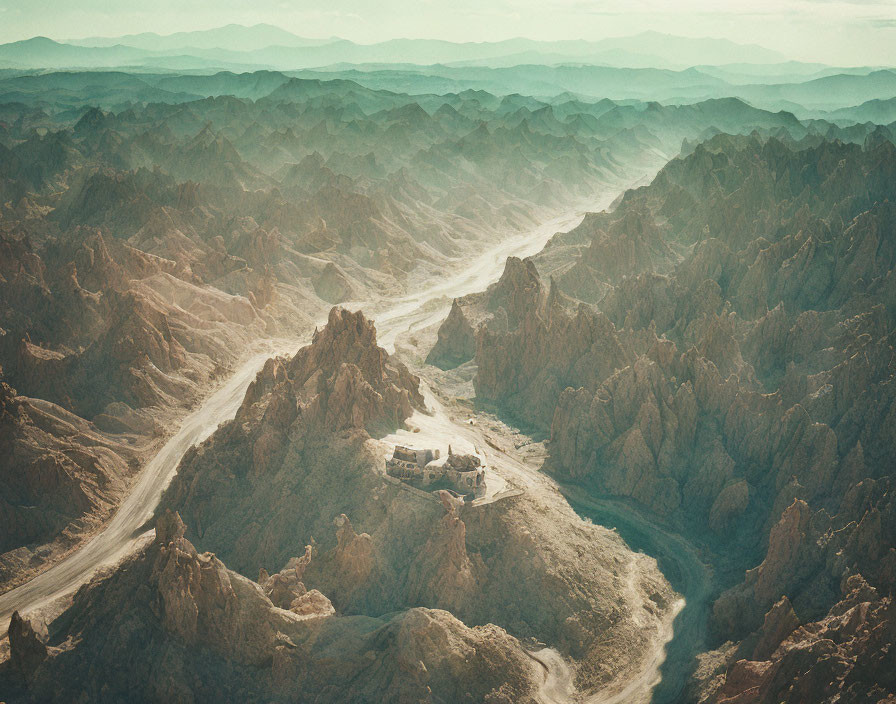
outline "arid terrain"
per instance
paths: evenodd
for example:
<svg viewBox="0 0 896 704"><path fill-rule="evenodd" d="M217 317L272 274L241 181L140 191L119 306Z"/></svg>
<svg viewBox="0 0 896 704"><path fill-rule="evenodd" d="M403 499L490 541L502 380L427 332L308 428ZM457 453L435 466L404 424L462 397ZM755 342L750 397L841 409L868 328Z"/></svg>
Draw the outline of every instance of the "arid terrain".
<svg viewBox="0 0 896 704"><path fill-rule="evenodd" d="M879 701L891 694L892 598L896 560L891 492L893 405L893 182L896 152L891 141L859 148L834 142L791 147L772 139L718 137L666 166L648 187L629 191L613 212L588 217L576 230L556 236L538 257L509 260L501 280L485 292L456 300L428 358L472 377L475 399L548 441L544 468L560 481L578 483L574 502L588 509L588 496L626 498L700 546L716 569L718 594L713 596L706 643L721 646L701 655L689 696L702 701L821 701L836 695L851 701ZM448 342L469 338L474 343L461 347Z"/></svg>
<svg viewBox="0 0 896 704"><path fill-rule="evenodd" d="M232 26L188 39L123 37L117 45L29 41L0 45L0 619L0 702L474 702L706 704L896 702L896 517L891 450L896 444L896 118L888 69L800 76L798 62L776 68L761 47L731 45L757 64L682 66L628 49L557 44L500 54L497 45L433 44L444 64L392 63L424 45L351 44L264 45L267 28ZM734 52L694 40L693 52ZM339 51L342 63L315 63Z"/></svg>

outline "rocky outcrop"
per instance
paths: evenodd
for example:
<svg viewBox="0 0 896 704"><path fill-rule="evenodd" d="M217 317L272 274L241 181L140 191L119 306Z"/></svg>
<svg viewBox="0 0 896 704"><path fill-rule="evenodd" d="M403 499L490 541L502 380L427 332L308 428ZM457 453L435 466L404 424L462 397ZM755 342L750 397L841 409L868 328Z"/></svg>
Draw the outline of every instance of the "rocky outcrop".
<svg viewBox="0 0 896 704"><path fill-rule="evenodd" d="M53 404L19 396L8 384L0 380L0 454L4 459L0 466L0 480L5 488L0 503L0 583L13 584L30 576L46 562L76 543L79 532L94 529L111 516L117 499L125 492L136 469L136 454L126 438L106 435L91 424Z"/></svg>
<svg viewBox="0 0 896 704"><path fill-rule="evenodd" d="M493 313L499 309L504 309L508 326L512 329L519 327L524 318L532 311L540 307L544 296L544 292L539 275L534 263L531 259L522 260L516 257L508 257L500 280L488 288L486 293L488 310Z"/></svg>
<svg viewBox="0 0 896 704"><path fill-rule="evenodd" d="M446 499L442 504L386 480L382 446L371 440L366 428L402 417L420 402L413 377L375 344L375 330L363 316L336 310L312 343L290 360L270 360L249 389L236 418L185 458L162 504L182 513L192 525L188 539L213 550L244 576L285 563L294 565L276 574L262 572L259 580L274 601L295 611L303 602L320 602L297 587L326 596L337 614L377 618L416 607L447 610L467 624L497 624L516 637L534 637L577 659L583 688L590 689L610 680L626 668L637 668L644 652L635 645L621 659L612 659L618 643L643 644L656 637L672 601L670 589L651 565L639 566L634 574L618 568L626 548L614 533L583 523L563 500L553 492L504 500L482 512ZM347 370L352 370L352 384L342 384ZM290 564L292 556L305 552L306 558Z"/></svg>
<svg viewBox="0 0 896 704"><path fill-rule="evenodd" d="M422 407L423 400L418 388L419 380L401 363L390 359L389 355L377 345L375 327L360 312L352 313L340 308L332 308L326 327L315 333L311 345L303 348L290 360L270 360L250 387L237 417L237 423L262 414L269 418L268 429L282 429L298 421L306 433L323 429L331 433L349 429L394 430L417 408Z"/></svg>
<svg viewBox="0 0 896 704"><path fill-rule="evenodd" d="M626 277L632 277L643 272L668 271L676 261L676 256L649 212L645 212L633 207L626 208L622 216L608 224L599 223L591 219L580 226L583 231L571 237L590 237L590 245L583 251L579 260L563 274L559 282L562 288L572 294L585 299L598 299L607 289L606 282L616 282Z"/></svg>
<svg viewBox="0 0 896 704"><path fill-rule="evenodd" d="M467 553L466 544L466 526L457 514L458 508L448 492L440 491L440 497L445 513L439 525L424 545L420 559L413 564L408 576L408 598L411 603L439 603L448 610L463 611L477 592L476 571Z"/></svg>
<svg viewBox="0 0 896 704"><path fill-rule="evenodd" d="M10 679L20 678L26 686L32 683L37 670L49 656L50 652L46 643L49 635L45 624L41 622L33 623L15 611L12 615L8 630L9 645L11 653L10 662Z"/></svg>
<svg viewBox="0 0 896 704"><path fill-rule="evenodd" d="M823 615L837 597L844 575L859 574L884 594L888 593L896 577L896 550L894 540L894 503L889 479L875 480L865 479L850 489L840 505L840 513L830 515L824 508L813 511L806 502L797 499L783 513L770 532L766 557L759 566L746 572L744 582L725 591L714 604L714 625L722 634L741 636L760 627L764 613L785 594L801 621L813 620Z"/></svg>
<svg viewBox="0 0 896 704"><path fill-rule="evenodd" d="M758 633L758 639L752 653L751 660L766 660L776 651L778 646L801 624L795 614L789 600L785 595L764 616L763 624Z"/></svg>
<svg viewBox="0 0 896 704"><path fill-rule="evenodd" d="M559 497L519 497L490 507L487 522L448 500L442 505L385 480L381 448L370 441L366 428L392 426L420 402L414 377L377 346L374 328L362 315L334 309L328 324L292 360L271 359L250 387L236 418L185 458L162 503L182 513L192 526L189 539L212 549L243 575L256 575L259 567L280 566L302 551L308 558L294 565L303 575L261 573L260 582L279 606L291 608L304 594L296 582L327 597L338 614L364 614L375 617L413 607L447 609L468 624L500 624L517 637L530 636L554 644L583 661L583 679L590 687L617 674L616 666L597 667L618 642L643 642L654 636L665 608L672 604L667 585L648 568L636 578L637 590L666 595L656 608L635 620L633 604L614 617L629 575L616 570L618 552L625 549L616 536L591 526L583 529L580 520ZM513 592L518 595L511 606L504 595ZM634 667L638 654L622 659ZM602 551L585 550L596 543L605 546ZM352 384L343 383L350 369Z"/></svg>
<svg viewBox="0 0 896 704"><path fill-rule="evenodd" d="M861 701L888 702L896 698L896 680L890 662L894 643L896 616L891 596L882 597L857 574L844 580L842 595L823 618L800 626L784 599L767 614L761 639L751 656L743 659L743 647L727 657L730 662L721 674L703 688L698 701L715 704L750 704L762 702L818 702Z"/></svg>
<svg viewBox="0 0 896 704"><path fill-rule="evenodd" d="M446 612L417 608L379 618L336 615L326 596L305 588L299 578L305 559L294 559L280 572L258 584L230 571L212 553L199 554L184 536L186 529L178 514L166 513L158 518L155 541L115 571L102 576L79 591L71 608L52 624L49 635L16 614L10 630L11 659L0 667L0 684L11 701L63 702L82 698L104 702L129 697L135 701L212 700L341 701L453 701L468 695L480 701L533 702L540 676L518 641L496 626L469 628ZM135 663L127 668L119 667L123 653ZM282 603L297 593L285 610L270 599Z"/></svg>
<svg viewBox="0 0 896 704"><path fill-rule="evenodd" d="M439 328L436 343L427 356L426 363L431 364L443 369L451 369L473 359L476 351L476 339L473 327L466 317L461 306L455 298L448 316Z"/></svg>
<svg viewBox="0 0 896 704"><path fill-rule="evenodd" d="M355 285L342 269L332 262L328 262L322 269L320 273L314 280L314 288L317 295L323 300L329 303L338 303L349 300L356 300L359 295L359 287Z"/></svg>
<svg viewBox="0 0 896 704"><path fill-rule="evenodd" d="M370 433L389 432L399 427L415 408L423 407L417 378L376 344L376 330L363 314L333 308L326 326L314 334L313 342L290 359L270 359L250 386L234 420L221 428L206 445L186 456L162 503L180 511L203 539L238 569L250 574L259 567L259 555L247 550L234 533L234 523L225 516L242 515L247 519L240 527L241 534L255 531L252 506L266 506L270 521L264 529L273 549L268 558L281 563L290 557L281 550L294 550L290 536L330 534L329 524L342 510L327 514L298 514L289 506L295 499L290 494L308 494L318 482L340 484L340 476L358 479L356 503L362 505L379 480L366 474L367 451L362 448ZM335 498L333 489L323 486L324 495Z"/></svg>
<svg viewBox="0 0 896 704"><path fill-rule="evenodd" d="M558 304L541 310L527 307L518 327L508 332L494 332L486 328L479 333L477 344L477 374L474 380L477 397L498 404L529 426L541 431L549 429L558 397L568 386L586 383L594 388L617 369L626 366L629 356L617 337L614 326L606 317L583 306L571 314Z"/></svg>

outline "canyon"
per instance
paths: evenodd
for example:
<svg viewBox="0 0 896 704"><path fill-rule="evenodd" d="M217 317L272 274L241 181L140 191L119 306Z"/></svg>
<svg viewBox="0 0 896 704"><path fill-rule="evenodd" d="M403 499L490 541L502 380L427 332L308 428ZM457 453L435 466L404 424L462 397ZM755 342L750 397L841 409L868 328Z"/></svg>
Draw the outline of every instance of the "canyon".
<svg viewBox="0 0 896 704"><path fill-rule="evenodd" d="M769 111L734 96L684 99L705 74L669 71L637 91L673 90L676 100L590 98L573 90L521 94L519 68L381 66L293 72L26 71L0 75L0 357L0 622L0 701L634 702L719 704L894 701L896 531L890 450L896 440L893 335L896 305L896 150L893 125L865 119L860 106L828 115L798 82L747 94L800 109ZM396 446L476 460L488 489L465 497L459 485L423 486L386 470ZM587 70L542 66L533 75L570 81Z"/></svg>

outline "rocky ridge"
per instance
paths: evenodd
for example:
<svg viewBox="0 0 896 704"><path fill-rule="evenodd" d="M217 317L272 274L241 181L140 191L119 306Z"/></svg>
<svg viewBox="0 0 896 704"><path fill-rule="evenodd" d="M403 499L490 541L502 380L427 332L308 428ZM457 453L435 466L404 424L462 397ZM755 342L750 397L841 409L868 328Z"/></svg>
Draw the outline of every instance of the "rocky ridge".
<svg viewBox="0 0 896 704"><path fill-rule="evenodd" d="M628 192L615 211L587 217L578 231L559 236L531 263L554 273L555 285L582 300L577 307L533 305L524 287L518 295L524 315L515 325L503 313L479 329L475 361L477 398L495 405L524 425L550 434L549 467L561 477L582 482L598 493L630 497L701 540L723 561L729 574L760 564L716 600L712 625L715 639L754 638L784 595L800 624L820 623L842 596L846 577L861 578L885 600L893 593L896 554L889 454L892 445L894 265L892 190L896 151L889 141L861 148L833 142L794 148L777 141L719 136L663 169L650 186ZM770 701L782 694L783 679L764 684ZM571 266L559 266L562 251L582 253ZM873 661L891 645L875 639ZM737 701L766 701L754 694L742 693ZM862 670L865 687L879 675Z"/></svg>
<svg viewBox="0 0 896 704"><path fill-rule="evenodd" d="M0 678L11 701L70 701L82 698L98 701L160 701L165 699L267 701L362 701L366 700L450 702L469 695L478 701L533 702L539 673L517 640L495 626L468 628L445 611L418 608L380 618L336 615L326 595L307 589L301 581L305 558L295 558L281 571L257 583L229 570L211 553L200 554L184 536L185 526L177 514L167 513L158 518L154 541L119 567L80 589L71 608L48 628L14 615L10 633L11 658L0 667Z"/></svg>
<svg viewBox="0 0 896 704"><path fill-rule="evenodd" d="M87 682L75 672L100 672L104 655L94 628L110 633L154 633L145 646L119 645L148 665L156 662L166 676L147 690L147 701L190 691L196 695L290 700L290 691L319 691L322 701L371 696L399 701L454 701L462 689L477 701L529 701L544 674L516 639L549 643L571 660L578 685L587 691L640 670L647 644L659 638L674 598L650 559L627 560L629 550L613 532L582 522L556 492L519 496L480 509L460 505L444 491L439 500L404 490L384 477L381 447L368 435L393 429L421 402L415 377L376 345L375 327L361 314L334 308L327 325L291 359L271 359L248 390L237 416L186 457L162 502L195 521L190 530L166 508L159 511L155 545L80 591L73 606L51 624L47 655L35 666L6 665L0 676L17 677L24 701L51 691L59 677L70 683L68 693L120 692L129 684L101 674ZM209 546L238 572L229 572L212 554L197 555L191 544ZM13 652L30 652L33 638L13 645ZM125 603L138 614L119 622ZM168 667L173 652L182 666ZM349 674L356 666L369 676Z"/></svg>
<svg viewBox="0 0 896 704"><path fill-rule="evenodd" d="M639 632L632 618L633 605L613 603L607 593L622 597L628 576L615 557L623 543L605 530L584 526L555 492L548 499L523 496L487 507L487 512L430 501L384 480L382 449L369 439L368 430L384 432L400 423L420 401L416 378L375 344L375 329L362 315L334 309L327 326L293 360L271 360L250 388L236 418L185 459L161 504L180 511L194 526L194 540L213 549L243 574L254 574L259 566L281 564L297 551L296 536L306 536L315 550L303 572L305 585L327 595L338 613L380 615L418 605L448 610L468 624L497 623L517 637L532 637L553 644L579 661L582 684L588 688L617 676L619 666L638 666L637 642L652 638L672 600L668 588L651 571L637 578L638 589L654 595ZM581 552L597 540L608 552L583 562ZM613 641L628 643L625 657L607 660ZM502 596L512 587L520 597L511 605ZM371 399L391 399L383 411ZM393 386L376 386L376 379L392 379ZM618 633L617 639L603 640L609 632Z"/></svg>

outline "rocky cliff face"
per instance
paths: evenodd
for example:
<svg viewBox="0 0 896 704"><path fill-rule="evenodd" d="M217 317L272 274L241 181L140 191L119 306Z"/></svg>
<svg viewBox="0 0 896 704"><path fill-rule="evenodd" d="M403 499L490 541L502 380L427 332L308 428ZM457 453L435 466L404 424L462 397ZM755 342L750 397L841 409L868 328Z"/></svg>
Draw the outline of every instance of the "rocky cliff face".
<svg viewBox="0 0 896 704"><path fill-rule="evenodd" d="M186 528L177 514L167 513L158 518L155 541L116 570L80 589L71 608L48 629L14 615L10 636L11 658L0 667L0 682L11 701L60 702L84 699L101 702L186 700L297 701L419 701L448 702L471 696L475 701L533 702L541 673L516 640L496 626L468 628L445 611L417 608L380 618L336 615L326 596L302 584L303 558L293 559L283 570L256 583L230 570L211 553L200 554L184 536Z"/></svg>
<svg viewBox="0 0 896 704"><path fill-rule="evenodd" d="M436 343L427 356L426 363L431 364L443 369L450 369L469 361L474 357L476 349L476 341L474 328L465 315L462 308L456 299L452 303L451 312L439 328Z"/></svg>
<svg viewBox="0 0 896 704"><path fill-rule="evenodd" d="M894 424L893 282L896 251L886 235L895 225L891 176L896 160L892 143L862 148L830 143L799 149L778 142L718 137L688 156L671 162L648 187L628 192L616 211L589 217L569 239L592 237L590 247L557 281L593 305L571 314L568 307L520 306L527 312L516 327L483 329L477 348L476 394L536 428L551 428L550 466L562 477L585 482L597 492L630 497L685 529L696 532L731 565L758 566L715 603L714 635L740 639L761 629L767 613L785 595L801 624L821 620L840 596L842 579L858 574L883 596L893 590L894 541L889 448ZM533 262L557 263L548 250Z"/></svg>
<svg viewBox="0 0 896 704"><path fill-rule="evenodd" d="M896 581L896 516L890 477L880 479L864 479L847 490L837 514L830 515L823 508L813 511L805 501L795 500L783 513L770 532L766 556L759 566L747 571L744 582L724 592L715 603L714 615L718 628L725 633L738 634L755 630L765 614L780 597L786 594L796 610L806 618L813 618L823 614L840 593L844 575L861 575L887 595Z"/></svg>
<svg viewBox="0 0 896 704"><path fill-rule="evenodd" d="M629 357L616 335L612 322L604 315L582 306L570 314L562 306L555 304L541 308L528 308L519 325L507 332L493 332L488 326L483 329L477 341L477 373L474 383L478 398L497 403L537 430L549 429L555 404L562 391L570 385L588 381L594 383L627 364Z"/></svg>
<svg viewBox="0 0 896 704"><path fill-rule="evenodd" d="M795 615L785 596L768 613L759 632L726 653L714 667L706 667L701 674L701 688L695 698L705 704L777 702L827 702L850 701L888 702L893 700L896 685L892 665L896 616L891 596L882 596L858 575L852 575L844 580L840 597L823 618L802 624Z"/></svg>
<svg viewBox="0 0 896 704"><path fill-rule="evenodd" d="M592 366L604 367L608 364L622 364L626 353L620 349L603 349L602 341L609 338L603 332L611 323L585 306L579 307L552 282L545 287L532 260L508 257L501 278L484 292L472 294L454 302L451 312L439 329L438 340L426 361L446 369L475 357L477 373L474 382L480 401L496 402L532 431L543 432L549 428L552 409L558 395L577 373L589 373ZM588 328L592 337L572 347L563 346L573 337L564 333L571 327ZM453 352L450 345L467 347L463 353Z"/></svg>

